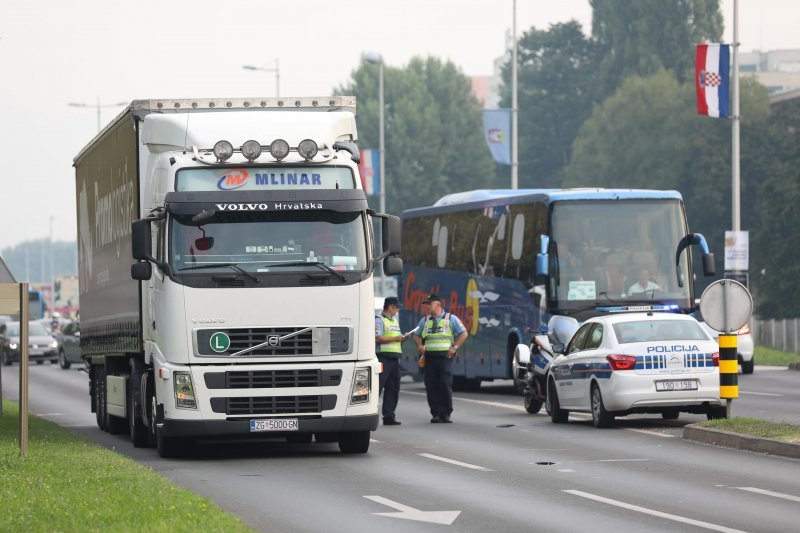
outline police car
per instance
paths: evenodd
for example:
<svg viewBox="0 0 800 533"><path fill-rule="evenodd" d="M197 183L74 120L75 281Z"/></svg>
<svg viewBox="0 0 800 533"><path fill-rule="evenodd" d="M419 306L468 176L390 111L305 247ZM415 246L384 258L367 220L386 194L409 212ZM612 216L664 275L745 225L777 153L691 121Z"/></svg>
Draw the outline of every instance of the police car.
<svg viewBox="0 0 800 533"><path fill-rule="evenodd" d="M669 313L648 312L612 314L589 319L577 330L564 351L550 363L546 376L546 407L554 423L567 422L570 411L591 412L595 427L610 427L616 417L636 413L659 413L666 419L677 419L680 412L703 413L709 418L724 418L726 409L719 397L718 345L695 319L689 316Z"/></svg>

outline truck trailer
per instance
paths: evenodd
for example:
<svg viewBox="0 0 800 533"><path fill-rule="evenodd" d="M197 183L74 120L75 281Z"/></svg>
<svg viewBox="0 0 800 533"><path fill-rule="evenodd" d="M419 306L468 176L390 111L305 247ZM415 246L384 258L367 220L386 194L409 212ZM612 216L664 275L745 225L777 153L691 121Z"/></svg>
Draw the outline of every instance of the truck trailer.
<svg viewBox="0 0 800 533"><path fill-rule="evenodd" d="M379 262L388 276L401 273L399 218L370 210L359 175L354 96L286 98L134 100L75 157L81 315L81 353L89 369L91 407L100 428L111 433L128 433L135 447L155 446L162 457L181 456L201 438L284 438L291 442L337 442L343 453L365 453L378 422L378 364L374 344L373 275Z"/></svg>

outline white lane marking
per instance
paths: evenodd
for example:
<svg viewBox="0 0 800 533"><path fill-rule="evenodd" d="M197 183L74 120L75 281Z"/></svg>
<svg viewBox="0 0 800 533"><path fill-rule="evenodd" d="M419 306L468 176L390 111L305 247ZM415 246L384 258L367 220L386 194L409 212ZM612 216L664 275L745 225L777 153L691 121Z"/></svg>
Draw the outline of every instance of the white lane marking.
<svg viewBox="0 0 800 533"><path fill-rule="evenodd" d="M739 530L715 524L680 516L666 513L622 502L577 490L562 490L565 492L577 496L593 500L610 505L662 518L692 525L716 531L731 533L745 533Z"/></svg>
<svg viewBox="0 0 800 533"><path fill-rule="evenodd" d="M612 462L640 462L651 461L654 459L648 458L623 458L619 459L611 459L589 460L567 461L562 462L561 464L591 463ZM537 464L536 462L528 463L529 464Z"/></svg>
<svg viewBox="0 0 800 533"><path fill-rule="evenodd" d="M775 393L756 392L754 391L744 391L740 390L738 394L751 395L767 396L772 397L781 397L785 396L783 394Z"/></svg>
<svg viewBox="0 0 800 533"><path fill-rule="evenodd" d="M753 487L732 487L740 490L752 492L783 499L796 502L800 502L800 497L781 493L766 490Z"/></svg>
<svg viewBox="0 0 800 533"><path fill-rule="evenodd" d="M454 395L453 400L462 402L473 403L489 406L498 407L504 408L512 410L526 412L523 406L514 405L498 402L492 402L488 401L465 398L455 397ZM400 391L406 394L416 395L421 396L427 396L426 393L422 393L413 391Z"/></svg>
<svg viewBox="0 0 800 533"><path fill-rule="evenodd" d="M571 473L576 471L572 469L571 469L558 469L559 472L567 473Z"/></svg>
<svg viewBox="0 0 800 533"><path fill-rule="evenodd" d="M674 437L674 435L657 432L657 431L641 429L633 428L623 428L624 430L656 436L664 438L670 438Z"/></svg>
<svg viewBox="0 0 800 533"><path fill-rule="evenodd" d="M456 460L434 455L426 453L421 453L417 455L431 459L436 460L455 465L476 470L488 472L493 471L487 468L462 462Z"/></svg>
<svg viewBox="0 0 800 533"><path fill-rule="evenodd" d="M395 509L400 512L382 513L371 513L374 515L441 524L447 525L451 525L459 515L461 511L422 511L399 503L377 495L365 495L363 497L375 502Z"/></svg>
<svg viewBox="0 0 800 533"><path fill-rule="evenodd" d="M370 442L373 443L380 443L382 442L378 440L373 438L370 438Z"/></svg>

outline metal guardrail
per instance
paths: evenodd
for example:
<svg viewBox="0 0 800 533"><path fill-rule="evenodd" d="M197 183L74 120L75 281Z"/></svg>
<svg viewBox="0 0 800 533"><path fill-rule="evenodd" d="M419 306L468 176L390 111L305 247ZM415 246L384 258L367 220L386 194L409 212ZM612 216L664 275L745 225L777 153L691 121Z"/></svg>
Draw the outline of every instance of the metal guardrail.
<svg viewBox="0 0 800 533"><path fill-rule="evenodd" d="M764 346L791 353L800 353L800 318L789 318L787 319L771 319L765 320L755 319L751 320L751 334L756 346Z"/></svg>

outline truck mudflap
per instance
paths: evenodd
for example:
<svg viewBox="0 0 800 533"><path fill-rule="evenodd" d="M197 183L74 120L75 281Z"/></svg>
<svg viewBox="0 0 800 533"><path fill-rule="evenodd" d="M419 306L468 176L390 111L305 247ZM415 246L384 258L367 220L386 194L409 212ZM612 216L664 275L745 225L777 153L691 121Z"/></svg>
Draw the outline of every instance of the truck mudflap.
<svg viewBox="0 0 800 533"><path fill-rule="evenodd" d="M283 431L251 432L251 419L247 418L234 420L186 420L164 419L163 426L159 424L159 430L163 436L190 436L197 437L223 435L257 435L261 437L285 437L302 433L332 433L366 431L375 431L379 424L379 413L368 415L356 416L298 419L298 429L294 431Z"/></svg>

